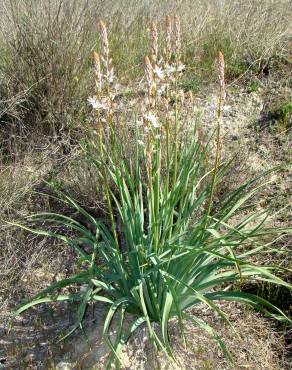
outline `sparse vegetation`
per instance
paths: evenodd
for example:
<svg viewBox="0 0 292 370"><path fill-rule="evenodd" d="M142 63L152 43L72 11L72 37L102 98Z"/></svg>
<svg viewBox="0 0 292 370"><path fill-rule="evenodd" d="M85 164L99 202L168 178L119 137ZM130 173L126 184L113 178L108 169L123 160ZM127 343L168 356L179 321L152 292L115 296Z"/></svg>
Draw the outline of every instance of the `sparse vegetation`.
<svg viewBox="0 0 292 370"><path fill-rule="evenodd" d="M186 366L176 348L180 335L188 341L190 322L206 330L195 335L216 339L226 356L231 351L236 366L241 367L241 355L224 344L232 341L219 328L230 324L224 310L230 314L236 328L243 324L232 312L238 305L225 307L217 300L226 299L248 303L259 311L290 322L291 273L289 211L287 186L291 109L289 80L285 78L289 54L289 17L292 9L289 2L257 2L208 1L156 2L75 0L71 1L5 0L3 8L0 71L0 132L2 144L0 152L1 238L0 267L1 271L0 304L5 321L17 303L22 303L19 313L39 303L59 301L53 307L78 318L75 324L70 320L53 331L62 337L80 327L90 327L87 311L101 301L110 308L102 324L104 338L112 352L112 357L101 360L101 368L106 360L127 367L122 348L132 334L148 328L149 341L169 358L177 358ZM33 366L37 361L39 368L54 368L62 351L56 343L48 346L49 358L27 351L25 345L14 346L4 340L3 365L22 359L21 366ZM205 343L193 348L199 368L229 367L231 363L203 355ZM42 312L31 325L42 334L46 320L57 322L56 314L46 306L35 311ZM269 100L270 84L284 75L281 99ZM271 352L270 363L289 368L287 355L277 358L272 346L267 346ZM219 94L212 95L218 74L218 50L225 55L224 77L222 54L219 60ZM242 117L235 110L243 96L246 106ZM260 184L262 178L271 182L266 188ZM205 304L207 319L199 312ZM36 295L34 299L24 303L24 297ZM21 225L20 229L13 228L6 222ZM229 102L231 93L235 95L234 104ZM172 17L165 14L178 14L174 22ZM251 174L256 180L247 181ZM212 311L215 319L208 319ZM92 55L95 50L94 69ZM10 338L10 331L3 332Z"/></svg>
<svg viewBox="0 0 292 370"><path fill-rule="evenodd" d="M276 109L276 115L281 124L287 129L291 128L292 122L292 101L286 101L280 106Z"/></svg>
<svg viewBox="0 0 292 370"><path fill-rule="evenodd" d="M5 0L3 9L1 69L3 112L1 122L11 125L16 120L28 135L42 131L60 140L59 133L66 134L77 126L81 128L86 117L86 97L92 88L91 59L92 51L100 46L97 29L98 20L105 19L110 30L113 62L118 75L126 80L141 77L141 63L149 45L150 35L149 24L154 16L162 25L165 14L175 13L182 16L183 42L182 48L183 59L193 75L214 76L214 61L219 49L225 54L227 79L232 79L241 75L251 69L259 72L267 66L272 58L287 54L289 17L288 2L283 1L274 6L272 1L265 1L260 4L252 1L237 3L230 1L200 1L186 0L180 3L171 0L165 2L153 1L149 6L141 1L130 1L124 0L118 4L114 1L74 0L57 1L53 0Z"/></svg>
<svg viewBox="0 0 292 370"><path fill-rule="evenodd" d="M258 79L253 79L248 86L248 91L251 92L255 92L259 90L262 85L260 80Z"/></svg>

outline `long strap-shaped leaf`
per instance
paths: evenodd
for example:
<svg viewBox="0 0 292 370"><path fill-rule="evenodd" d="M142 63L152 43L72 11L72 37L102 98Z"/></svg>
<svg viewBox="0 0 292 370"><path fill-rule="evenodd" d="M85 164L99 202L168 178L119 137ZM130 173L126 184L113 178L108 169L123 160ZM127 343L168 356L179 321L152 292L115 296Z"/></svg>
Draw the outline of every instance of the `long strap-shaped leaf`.
<svg viewBox="0 0 292 370"><path fill-rule="evenodd" d="M16 316L31 307L37 304L41 303L40 299L47 299L47 302L52 302L54 301L54 297L49 297L48 295L55 291L55 290L60 289L73 284L79 283L83 283L87 281L89 281L91 273L90 271L86 271L67 279L63 279L62 281L51 284L49 287L43 290L29 301L19 306L19 307L15 312Z"/></svg>
<svg viewBox="0 0 292 370"><path fill-rule="evenodd" d="M69 245L71 245L84 259L90 262L91 260L90 256L80 248L78 244L72 239L64 235L53 232L43 230L35 229L28 227L19 223L7 222L8 224L19 227L36 235L39 235L53 237L62 241Z"/></svg>
<svg viewBox="0 0 292 370"><path fill-rule="evenodd" d="M284 321L282 320L292 323L292 320L281 310L263 298L250 293L241 292L233 291L221 291L215 292L205 294L210 300L217 300L236 301L251 305L273 317L277 318L277 320ZM279 313L279 315L272 314L268 311L263 309L264 306L275 311Z"/></svg>

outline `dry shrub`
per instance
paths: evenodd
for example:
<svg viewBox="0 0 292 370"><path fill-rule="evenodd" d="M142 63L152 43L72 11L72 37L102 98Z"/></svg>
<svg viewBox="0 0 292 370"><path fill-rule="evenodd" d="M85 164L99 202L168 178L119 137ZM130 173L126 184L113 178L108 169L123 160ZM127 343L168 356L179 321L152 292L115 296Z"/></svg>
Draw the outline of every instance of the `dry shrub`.
<svg viewBox="0 0 292 370"><path fill-rule="evenodd" d="M86 85L91 82L88 73L88 59L94 44L94 22L88 2L70 1L70 6L68 1L17 1L11 0L6 9L6 20L8 24L4 24L2 29L7 41L6 49L10 59L2 66L4 77L10 81L10 94L19 95L22 91L26 91L26 97L23 103L24 108L21 115L21 124L31 129L43 132L55 136L77 124L82 117L86 95Z"/></svg>
<svg viewBox="0 0 292 370"><path fill-rule="evenodd" d="M227 76L238 76L249 68L261 69L266 68L272 55L287 55L289 17L291 10L290 2L285 0L276 2L268 0L262 2L246 1L201 1L187 0L180 2L172 0L162 2L128 1L62 0L3 0L0 48L2 53L0 61L0 78L1 124L17 121L30 134L32 129L39 130L58 138L61 132L67 132L74 127L80 127L85 119L86 97L92 89L91 67L92 63L89 57L93 49L99 42L97 35L97 26L100 18L104 18L110 30L113 62L117 67L117 73L128 79L139 75L140 68L150 37L149 20L155 18L159 21L164 19L165 15L176 13L181 16L184 43L182 52L189 66L197 68L197 75L200 71L207 72L214 68L213 61L219 49L223 51L227 62Z"/></svg>

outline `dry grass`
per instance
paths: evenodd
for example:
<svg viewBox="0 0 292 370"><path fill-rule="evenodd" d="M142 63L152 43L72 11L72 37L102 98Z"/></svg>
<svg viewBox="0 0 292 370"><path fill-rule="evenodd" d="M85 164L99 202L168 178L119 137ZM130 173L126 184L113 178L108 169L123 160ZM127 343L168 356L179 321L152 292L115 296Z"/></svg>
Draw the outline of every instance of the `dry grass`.
<svg viewBox="0 0 292 370"><path fill-rule="evenodd" d="M149 46L150 36L149 23L154 18L162 23L166 14L176 13L181 16L183 36L183 58L189 67L188 80L199 79L203 76L209 76L214 67L214 59L219 49L225 54L228 78L238 77L249 69L257 71L269 69L272 57L287 58L290 31L289 22L291 11L291 4L288 0L275 2L267 0L261 2L247 1L184 0L179 2L171 0L162 2L127 1L65 0L61 1L49 0L4 0L1 14L0 51L0 102L1 122L10 128L12 123L17 122L17 127L26 128L28 133L41 130L57 139L62 135L83 124L87 111L85 101L93 86L91 69L92 65L91 59L92 51L101 44L97 34L98 22L101 18L105 20L110 30L110 41L113 52L112 57L119 76L127 80L139 77L143 58ZM162 45L162 37L157 41Z"/></svg>
<svg viewBox="0 0 292 370"><path fill-rule="evenodd" d="M214 325L219 334L224 338L228 347L233 348L232 352L235 362L235 368L239 370L247 369L262 370L282 369L285 364L281 361L285 352L283 339L274 332L270 323L261 319L255 314L251 312L246 312L240 305L228 304L223 304L224 309L230 314L234 330L227 328L218 317L214 319L210 313L202 307L192 311L193 315L199 315L210 324ZM194 328L191 324L187 325L186 334L186 347L179 338L179 332L177 323L175 321L171 323L171 335L175 342L175 350L178 357L178 364L170 364L162 353L157 357L145 337L145 331L142 330L133 340L130 346L125 353L124 359L129 365L124 368L146 370L156 368L167 370L193 370L197 369L212 370L231 369L230 363L221 356L215 343L210 344L211 338L205 335L201 330Z"/></svg>
<svg viewBox="0 0 292 370"><path fill-rule="evenodd" d="M108 351L101 338L102 322L105 312L103 306L92 306L88 311L83 334L75 335L63 343L55 343L54 339L57 331L65 330L72 322L73 318L69 315L67 306L63 304L56 304L53 311L48 312L46 308L36 308L34 316L27 314L22 318L22 322L16 321L6 337L0 341L8 356L7 364L24 367L37 366L41 369L57 369L56 365L61 362L69 364L69 368L76 369L93 369L100 370L104 369ZM214 317L208 310L200 306L189 313L195 316L199 316L214 327L232 351L235 362L235 368L239 370L282 370L290 368L289 360L286 356L284 337L281 333L277 333L272 323L251 311L246 311L241 305L231 303L222 305L222 309L227 312L234 327L234 331L218 317ZM190 323L186 323L186 347L179 335L178 323L174 320L170 324L170 335L174 345L174 350L177 357L178 364L169 362L163 353L157 354L150 342L146 328L142 327L132 338L121 356L123 370L149 370L153 369L170 370L212 370L233 369L222 355L215 341L200 329L196 328ZM41 272L37 271L37 281L41 282L44 276ZM54 277L47 274L46 279L54 280Z"/></svg>

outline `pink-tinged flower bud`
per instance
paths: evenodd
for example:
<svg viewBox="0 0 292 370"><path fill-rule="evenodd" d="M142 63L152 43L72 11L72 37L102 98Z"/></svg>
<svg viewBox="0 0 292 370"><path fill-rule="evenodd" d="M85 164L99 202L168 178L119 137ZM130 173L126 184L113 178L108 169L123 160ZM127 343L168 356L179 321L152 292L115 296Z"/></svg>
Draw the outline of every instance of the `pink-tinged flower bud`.
<svg viewBox="0 0 292 370"><path fill-rule="evenodd" d="M158 57L158 34L157 25L156 21L153 21L151 27L152 46L151 50L152 54L152 59L156 64Z"/></svg>
<svg viewBox="0 0 292 370"><path fill-rule="evenodd" d="M165 26L165 40L166 48L165 46L166 62L168 63L170 59L171 55L171 51L172 47L171 42L172 24L172 20L171 16L167 15L166 17Z"/></svg>
<svg viewBox="0 0 292 370"><path fill-rule="evenodd" d="M225 101L225 66L224 57L221 51L219 51L217 61L218 72L219 86L219 94L218 113L218 118L220 119L222 116L223 109Z"/></svg>
<svg viewBox="0 0 292 370"><path fill-rule="evenodd" d="M176 15L175 14L174 21L175 41L175 49L176 61L179 62L181 57L181 29L180 18Z"/></svg>
<svg viewBox="0 0 292 370"><path fill-rule="evenodd" d="M102 89L102 82L101 67L99 54L96 52L94 52L95 71L95 73L96 79L95 77L96 85L98 93L101 93Z"/></svg>
<svg viewBox="0 0 292 370"><path fill-rule="evenodd" d="M108 35L106 26L104 22L102 21L100 21L101 38L103 50L104 55L107 60L109 56L109 48Z"/></svg>

